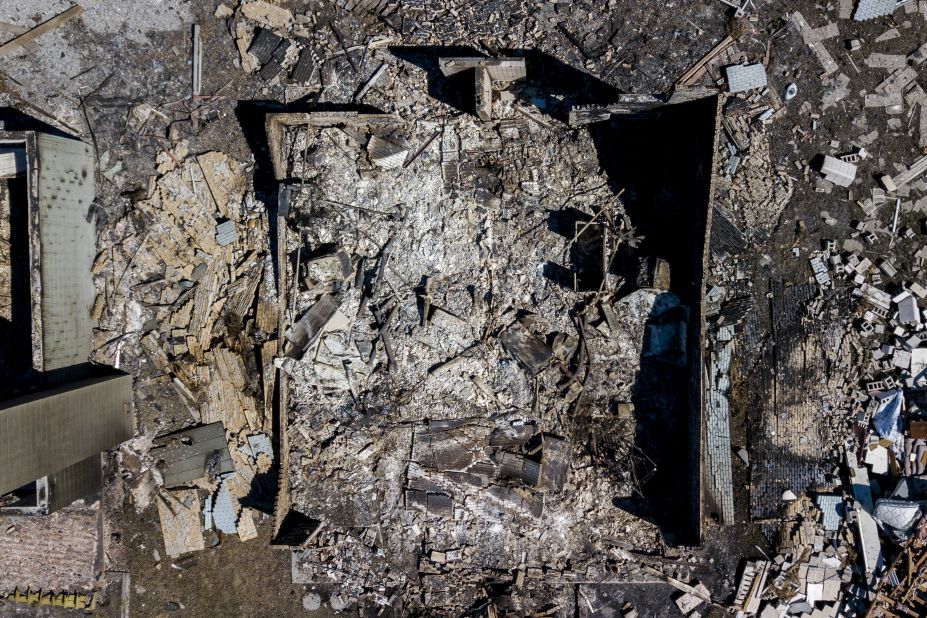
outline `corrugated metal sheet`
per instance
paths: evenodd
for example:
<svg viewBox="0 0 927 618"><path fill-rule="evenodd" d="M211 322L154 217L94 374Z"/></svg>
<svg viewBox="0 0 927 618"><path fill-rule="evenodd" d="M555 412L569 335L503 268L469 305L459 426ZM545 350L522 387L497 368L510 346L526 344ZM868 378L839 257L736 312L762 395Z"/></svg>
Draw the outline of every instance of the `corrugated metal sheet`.
<svg viewBox="0 0 927 618"><path fill-rule="evenodd" d="M224 246L231 244L237 241L239 237L236 225L234 221L229 220L216 225L216 240L219 245Z"/></svg>
<svg viewBox="0 0 927 618"><path fill-rule="evenodd" d="M102 470L101 455L97 453L75 464L48 476L48 503L47 512L51 513L71 504L75 501L89 496L99 491L102 485Z"/></svg>
<svg viewBox="0 0 927 618"><path fill-rule="evenodd" d="M90 313L94 295L90 270L96 252L94 226L87 218L90 207L95 197L93 156L90 147L82 142L45 134L37 134L38 221L39 225L41 276L41 317L43 366L36 368L45 371L87 362L91 351L92 324Z"/></svg>
<svg viewBox="0 0 927 618"><path fill-rule="evenodd" d="M271 60L274 51L283 39L269 30L262 28L258 28L257 32L248 48L248 53L262 64L264 64Z"/></svg>
<svg viewBox="0 0 927 618"><path fill-rule="evenodd" d="M151 454L159 464L163 462L162 476L166 487L174 487L188 483L205 476L210 458L214 458L214 474L220 474L234 471L234 465L229 452L223 422L215 423L195 427L156 438Z"/></svg>
<svg viewBox="0 0 927 618"><path fill-rule="evenodd" d="M292 82L301 84L309 82L316 68L316 63L312 49L305 47L301 52L298 60L291 73L290 78Z"/></svg>
<svg viewBox="0 0 927 618"><path fill-rule="evenodd" d="M400 145L375 135L370 138L367 148L369 156L372 162L385 169L392 169L400 167L404 163L408 150Z"/></svg>
<svg viewBox="0 0 927 618"><path fill-rule="evenodd" d="M87 379L50 390L7 401L0 405L0 494L6 493L38 478L57 472L111 448L132 437L134 430L132 407L132 376L120 375Z"/></svg>

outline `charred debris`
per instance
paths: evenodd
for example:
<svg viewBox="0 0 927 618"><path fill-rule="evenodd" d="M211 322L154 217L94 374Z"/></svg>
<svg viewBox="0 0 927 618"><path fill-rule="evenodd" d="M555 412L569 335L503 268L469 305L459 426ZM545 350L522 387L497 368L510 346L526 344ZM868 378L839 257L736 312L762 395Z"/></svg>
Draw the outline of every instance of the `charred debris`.
<svg viewBox="0 0 927 618"><path fill-rule="evenodd" d="M181 571L198 568L196 556L238 541L254 544L266 529L273 549L291 554L289 580L304 587L303 607L371 615L602 616L827 616L924 616L927 527L927 282L924 278L927 186L927 99L922 88L924 3L864 0L773 15L753 2L717 2L727 32L697 33L698 55L647 74L648 62L617 44L622 26L577 18L590 7L550 3L509 23L459 2L341 0L301 11L279 2L219 3L211 18L234 43L235 74L222 86L211 72L205 21L190 28L190 95L176 102L132 101L123 128L126 140L155 137L154 172L130 193L131 207L98 223L96 255L85 276L93 338L89 361L131 372L138 417L135 435L105 460L111 488L138 513L157 512L166 565ZM12 566L0 592L17 602L94 608L97 572L117 570L88 556L106 540L85 538L70 579L30 572L23 548L0 541L0 564ZM0 204L13 227L16 193L34 162L0 143ZM22 533L39 537L51 516L13 492L0 498L0 514ZM233 102L250 155L200 139ZM96 158L96 183L118 185L130 171L92 132L81 149ZM13 35L0 49L8 54L83 16L78 6ZM79 529L110 501L60 510L58 529ZM667 584L660 611L629 591L635 584ZM0 245L5 288L13 304L13 254ZM635 88L616 88L610 74L641 72ZM101 103L106 79L80 105ZM283 102L257 101L270 91Z"/></svg>

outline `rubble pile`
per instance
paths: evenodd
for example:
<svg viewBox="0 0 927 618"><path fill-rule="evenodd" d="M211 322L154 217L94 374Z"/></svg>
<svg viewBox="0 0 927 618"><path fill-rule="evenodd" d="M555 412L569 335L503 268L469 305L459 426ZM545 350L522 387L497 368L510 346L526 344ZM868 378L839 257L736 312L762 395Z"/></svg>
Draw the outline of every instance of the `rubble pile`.
<svg viewBox="0 0 927 618"><path fill-rule="evenodd" d="M99 292L93 309L100 325L96 332L95 360L120 367L124 349L137 345L145 356L128 364L147 377L138 387L139 398L157 400L165 397L183 404L181 409L157 419L157 426L148 426L122 453L122 464L131 476L136 508L143 509L155 498L169 557L204 548L203 526L246 539L255 538L254 510L241 504L249 495L250 505L256 505L253 487L256 478L269 473L273 452L268 437L272 421L267 404L273 385L255 377L273 375L259 368L271 367L276 348L277 301L273 279L268 280L268 220L264 206L245 191L249 169L220 152L191 155L185 141L158 155L158 175L150 178L147 194L134 203L131 211L104 231L108 238L119 239L98 255L93 267ZM219 441L208 448L225 454L228 465L217 467L207 460L196 463L192 474L170 477L160 454L170 439L154 438L155 434L169 435L188 445L197 441L170 433L192 425L217 427Z"/></svg>
<svg viewBox="0 0 927 618"><path fill-rule="evenodd" d="M743 0L644 9L645 3L388 0L343 0L309 5L262 0L210 4L189 36L188 96L171 102L105 95L113 75L79 98L103 184L131 205L103 208L94 273L95 362L134 372L137 403L144 408L137 437L119 450L118 465L136 511L157 510L165 552L175 568L233 535L254 540L264 518L275 548L292 551L291 582L304 587L303 607L413 615L635 616L625 584L665 582L681 615L693 618L719 611L766 618L924 615L927 481L927 108L923 1L849 0L788 11ZM716 120L713 142L689 162L701 129L672 116L705 101ZM122 138L97 141L86 107L126 108ZM154 173L141 184L122 156L129 144L157 144ZM702 549L680 548L673 526L690 510ZM80 16L79 6L50 19L45 32ZM25 31L0 48L1 55L39 36ZM235 58L214 63L219 38ZM691 29L665 13L681 8ZM661 499L680 515L655 513ZM666 467L649 456L671 450Z"/></svg>
<svg viewBox="0 0 927 618"><path fill-rule="evenodd" d="M793 154L754 172L743 165L763 150L780 113L755 117L741 134L731 130L730 116L744 110L743 93L725 103L725 135L718 147L716 192L706 293L707 334L715 373L710 411L727 414L729 400L738 400L748 392L759 408L746 414L751 448L740 458L749 469L750 511L757 518L773 515L783 521L778 555L746 562L732 607L745 615L782 616L920 615L923 611L907 592L911 577L899 584L899 566L914 549L925 496L921 488L924 463L922 442L924 301L922 234L918 220L926 187L920 155L892 170L884 155L887 140L908 126L915 145L924 138L917 55L892 55L876 50L901 35L893 28L869 42L873 51L862 61L853 62L863 43L848 39L848 56L853 72L876 87L851 103L854 79L841 73L827 42L845 32L844 21L813 29L801 14L793 13L790 22L824 69L820 105L792 84L784 88L785 106L797 106L807 121L791 128ZM817 225L800 212L791 216L785 203L806 186L819 195L840 197L822 211ZM838 105L860 110L852 122L853 139L817 137ZM724 474L713 472L719 518L732 519L723 508ZM763 242L770 234L782 243L762 255L749 255L750 242ZM783 202L766 192L773 177L782 183ZM799 154L823 140L827 144L812 160ZM804 262L803 269L773 263L790 255L792 263ZM745 413L730 405L731 428ZM771 80L755 86L764 94L779 85ZM735 449L739 436L718 434ZM785 165L791 157L800 179ZM888 127L888 136L875 127L877 121ZM861 3L856 15L874 9ZM874 122L873 110L889 116ZM895 590L891 598L879 590Z"/></svg>
<svg viewBox="0 0 927 618"><path fill-rule="evenodd" d="M622 282L608 267L629 232L621 205L598 174L594 147L585 137L527 119L503 99L492 106L500 128L486 129L467 114L438 123L414 119L365 125L362 117L335 127L289 129L284 137L291 217L288 252L299 260L287 278L296 281L281 368L289 377L290 407L288 423L290 505L295 511L320 521L320 531L294 552L294 578L305 583L334 584L349 601L455 612L485 602L510 611L572 606L570 587L577 582L632 577L640 569L610 547L619 540L641 550L656 550L657 530L612 505L616 497L631 497L638 490L647 459L635 451L631 395L641 354L685 364L685 309L672 293L648 286L621 298L612 291ZM554 222L542 203L570 203L575 220ZM668 265L661 265L649 285L669 286ZM623 433L605 437L588 426L610 427L622 423ZM588 431L600 444L580 439Z"/></svg>

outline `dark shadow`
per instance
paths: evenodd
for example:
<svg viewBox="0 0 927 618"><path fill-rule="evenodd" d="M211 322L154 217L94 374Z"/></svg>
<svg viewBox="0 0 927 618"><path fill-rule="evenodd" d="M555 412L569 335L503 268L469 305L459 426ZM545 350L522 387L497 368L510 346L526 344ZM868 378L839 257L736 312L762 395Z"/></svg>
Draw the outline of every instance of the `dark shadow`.
<svg viewBox="0 0 927 618"><path fill-rule="evenodd" d="M78 137L69 134L54 126L33 117L27 115L12 107L0 107L0 123L2 123L2 130L10 132L32 131L36 131L61 137L73 139L79 139Z"/></svg>
<svg viewBox="0 0 927 618"><path fill-rule="evenodd" d="M29 226L29 203L27 175L1 180L4 186L0 188L0 199L4 199L4 188L9 206L9 238L3 238L2 242L8 243L10 276L10 297L9 318L0 318L0 387L0 396L9 397L27 388L37 377L32 361L32 309L30 267Z"/></svg>
<svg viewBox="0 0 927 618"><path fill-rule="evenodd" d="M592 216L575 208L570 207L563 209L549 212L548 229L561 236L570 243L569 247L568 264L560 264L550 261L545 263L543 271L545 277L566 288L579 291L594 291L598 290L605 276L605 240L603 226L594 222L590 223Z"/></svg>
<svg viewBox="0 0 927 618"><path fill-rule="evenodd" d="M665 106L645 112L614 116L608 121L587 125L597 150L600 163L614 192L622 192L621 200L633 226L643 239L637 251L638 255L659 257L669 261L672 271L672 290L686 303L698 296L701 285L702 250L709 202L708 193L714 144L716 99L712 97L683 104Z"/></svg>
<svg viewBox="0 0 927 618"><path fill-rule="evenodd" d="M267 472L255 474L253 478L247 495L241 499L241 504L245 507L249 507L267 514L273 514L278 482L279 471L278 456L274 456L271 468ZM273 448L277 449L276 444Z"/></svg>
<svg viewBox="0 0 927 618"><path fill-rule="evenodd" d="M298 547L307 541L312 534L319 528L320 521L310 517L298 511L291 509L284 517L279 530L275 538L271 541L271 545Z"/></svg>
<svg viewBox="0 0 927 618"><path fill-rule="evenodd" d="M634 439L635 447L649 459L641 462L638 477L647 479L642 484L640 497L622 507L658 526L666 542L671 545L696 545L697 539L693 525L699 502L692 484L697 482L697 469L690 466L691 449L698 447L698 433L691 428L691 403L686 388L693 362L684 351L687 347L684 333L677 330L682 323L687 329L694 328L685 306L676 306L665 310L653 310L646 323L640 366L632 393L636 423ZM651 343L655 334L673 344L663 350ZM658 304L674 296L670 294L660 294Z"/></svg>
<svg viewBox="0 0 927 618"><path fill-rule="evenodd" d="M570 108L577 105L614 103L622 91L581 70L571 66L548 54L534 49L501 49L497 56L525 57L527 77L510 86L509 90L519 101L535 106L544 113L564 122L568 120ZM398 58L414 65L426 72L428 83L428 94L439 101L467 114L474 114L475 88L474 70L463 71L449 77L444 76L438 66L439 59L449 57L487 57L485 53L467 46L392 46L388 49Z"/></svg>
<svg viewBox="0 0 927 618"><path fill-rule="evenodd" d="M637 113L612 116L611 120L587 125L613 192L621 194L622 203L638 237L644 237L636 251L630 250L616 260L619 268L637 269L636 256L655 256L668 261L671 267L671 291L689 311L686 329L686 363L682 367L647 354L647 342L632 397L638 423L634 443L656 466L656 473L643 485L641 499L621 506L659 526L667 542L674 544L699 544L701 517L701 414L702 376L700 300L716 119L717 102L714 97ZM651 315L647 327L661 327L665 316ZM635 278L625 271L625 293L631 291Z"/></svg>
<svg viewBox="0 0 927 618"><path fill-rule="evenodd" d="M809 167L816 171L820 171L823 164L825 156L822 154L816 154L810 159L809 163Z"/></svg>
<svg viewBox="0 0 927 618"><path fill-rule="evenodd" d="M363 114L373 114L384 113L379 109L365 104L351 104L317 103L310 97L305 97L286 105L278 101L266 100L239 101L235 109L235 114L244 136L255 159L255 167L253 177L253 188L257 198L268 204L276 204L278 185L282 182L291 182L295 179L284 179L278 182L275 177L267 139L265 124L268 114L351 111Z"/></svg>
<svg viewBox="0 0 927 618"><path fill-rule="evenodd" d="M473 115L475 104L475 79L473 70L466 70L448 77L440 71L438 63L440 58L453 57L487 57L486 54L469 46L390 46L389 51L395 56L416 66L426 72L429 96L459 111Z"/></svg>

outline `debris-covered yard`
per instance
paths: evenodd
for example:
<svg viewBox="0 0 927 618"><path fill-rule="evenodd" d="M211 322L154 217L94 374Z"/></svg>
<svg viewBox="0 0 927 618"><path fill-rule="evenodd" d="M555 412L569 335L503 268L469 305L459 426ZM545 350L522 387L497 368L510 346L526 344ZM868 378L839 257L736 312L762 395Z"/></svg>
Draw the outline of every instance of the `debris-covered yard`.
<svg viewBox="0 0 927 618"><path fill-rule="evenodd" d="M927 2L841 0L828 4L714 0L478 3L408 0L79 2L0 3L0 104L91 146L97 198L85 215L95 226L92 362L132 374L136 437L104 456L102 486L85 499L48 515L17 512L19 494L0 495L0 614L91 613L113 616L315 615L658 616L924 616L927 479L927 279L923 279L927 248ZM11 324L25 275L16 269L17 201L27 182L14 152L0 149L0 325L8 340L0 368L8 383L27 344Z"/></svg>

